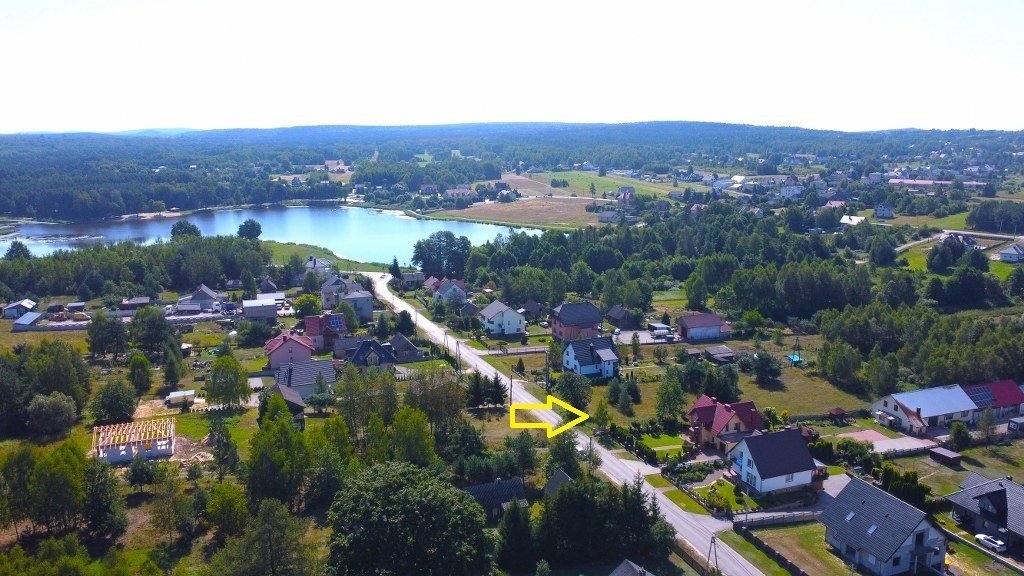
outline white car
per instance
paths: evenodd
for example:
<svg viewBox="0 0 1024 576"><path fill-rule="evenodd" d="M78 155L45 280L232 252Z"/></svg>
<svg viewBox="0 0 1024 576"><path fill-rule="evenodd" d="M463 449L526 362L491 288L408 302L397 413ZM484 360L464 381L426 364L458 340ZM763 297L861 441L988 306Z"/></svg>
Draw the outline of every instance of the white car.
<svg viewBox="0 0 1024 576"><path fill-rule="evenodd" d="M621 334L621 329L617 328L615 328L613 332L614 336L615 334L616 336Z"/></svg>
<svg viewBox="0 0 1024 576"><path fill-rule="evenodd" d="M986 534L977 534L975 537L976 541L988 548L997 552L1004 552L1008 549L1004 542Z"/></svg>
<svg viewBox="0 0 1024 576"><path fill-rule="evenodd" d="M547 328L549 327L549 323L547 321L543 321L539 323L539 324L541 328Z"/></svg>

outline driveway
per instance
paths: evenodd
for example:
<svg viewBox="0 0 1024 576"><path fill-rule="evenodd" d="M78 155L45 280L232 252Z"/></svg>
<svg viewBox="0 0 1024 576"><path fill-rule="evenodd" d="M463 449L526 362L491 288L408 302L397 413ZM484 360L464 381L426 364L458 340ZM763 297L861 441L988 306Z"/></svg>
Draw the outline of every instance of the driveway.
<svg viewBox="0 0 1024 576"><path fill-rule="evenodd" d="M932 440L905 436L900 438L880 440L873 443L873 451L877 453L884 453L896 451L916 449L922 448L925 449L936 447L937 443Z"/></svg>

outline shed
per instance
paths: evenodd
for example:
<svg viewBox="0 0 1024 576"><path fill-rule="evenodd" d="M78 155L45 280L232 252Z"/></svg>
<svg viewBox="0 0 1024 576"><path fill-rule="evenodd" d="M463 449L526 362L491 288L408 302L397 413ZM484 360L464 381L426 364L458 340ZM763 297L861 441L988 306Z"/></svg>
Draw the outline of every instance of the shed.
<svg viewBox="0 0 1024 576"><path fill-rule="evenodd" d="M13 332L28 330L32 326L39 322L43 315L42 313L36 312L27 312L14 321L12 328Z"/></svg>
<svg viewBox="0 0 1024 576"><path fill-rule="evenodd" d="M183 405L188 405L194 402L195 398L195 390L180 390L171 392L165 399L165 403L170 406Z"/></svg>
<svg viewBox="0 0 1024 576"><path fill-rule="evenodd" d="M1016 435L1020 435L1024 434L1024 416L1018 416L1020 417L1011 418L1008 422L1008 431Z"/></svg>
<svg viewBox="0 0 1024 576"><path fill-rule="evenodd" d="M929 450L929 454L930 458L947 466L952 467L956 467L960 465L961 458L961 454L941 447L936 447Z"/></svg>
<svg viewBox="0 0 1024 576"><path fill-rule="evenodd" d="M66 307L68 311L75 312L79 312L84 311L86 307L86 303L81 301L77 302L73 302L69 303Z"/></svg>

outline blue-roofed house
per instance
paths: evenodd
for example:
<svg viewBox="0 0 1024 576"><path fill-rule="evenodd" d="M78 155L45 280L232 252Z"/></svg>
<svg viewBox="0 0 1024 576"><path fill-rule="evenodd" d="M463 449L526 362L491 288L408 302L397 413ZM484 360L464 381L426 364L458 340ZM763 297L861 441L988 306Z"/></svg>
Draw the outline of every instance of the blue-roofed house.
<svg viewBox="0 0 1024 576"><path fill-rule="evenodd" d="M20 317L13 323L12 330L14 332L24 331L28 330L42 319L43 314L38 312L27 312Z"/></svg>
<svg viewBox="0 0 1024 576"><path fill-rule="evenodd" d="M973 422L978 411L978 407L968 394L958 385L943 386L887 395L875 401L872 407L872 412L877 422L888 427L919 435L924 433L928 427L938 427L947 428L955 421Z"/></svg>

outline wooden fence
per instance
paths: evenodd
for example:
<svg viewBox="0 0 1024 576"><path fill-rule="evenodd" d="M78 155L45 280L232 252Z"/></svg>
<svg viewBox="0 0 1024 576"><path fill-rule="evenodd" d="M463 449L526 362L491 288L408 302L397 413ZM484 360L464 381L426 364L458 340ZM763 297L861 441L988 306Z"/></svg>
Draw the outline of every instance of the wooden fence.
<svg viewBox="0 0 1024 576"><path fill-rule="evenodd" d="M820 511L803 511L783 514L775 514L767 516L761 516L751 519L742 519L737 516L733 523L733 529L738 532L743 528L807 522L817 520L821 513Z"/></svg>
<svg viewBox="0 0 1024 576"><path fill-rule="evenodd" d="M794 576L809 576L811 574L787 558L760 538L746 527L741 527L736 529L734 524L734 530L755 547L775 562L782 568Z"/></svg>

